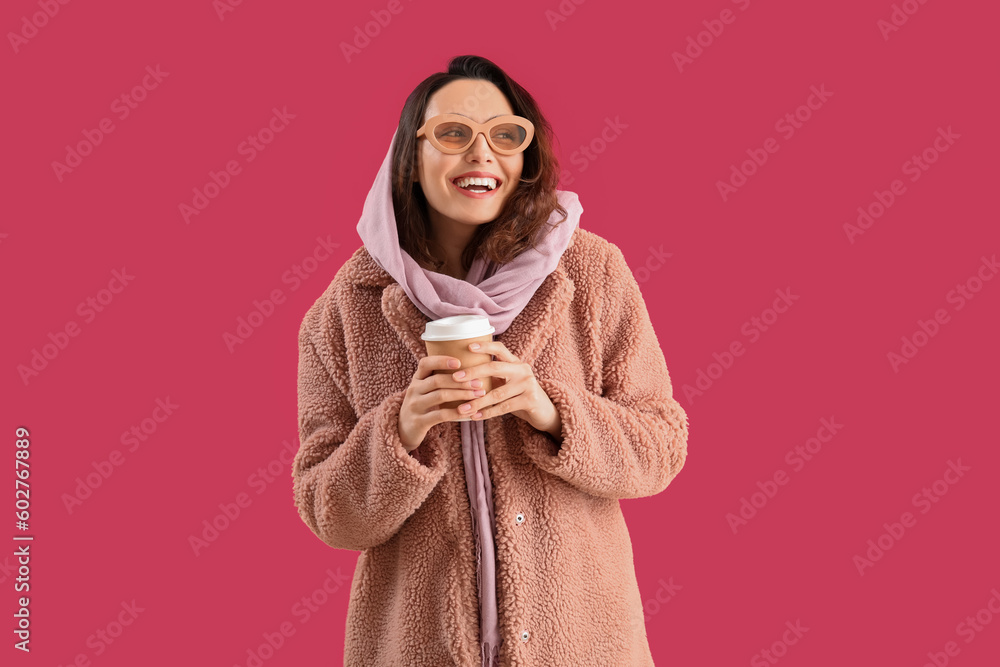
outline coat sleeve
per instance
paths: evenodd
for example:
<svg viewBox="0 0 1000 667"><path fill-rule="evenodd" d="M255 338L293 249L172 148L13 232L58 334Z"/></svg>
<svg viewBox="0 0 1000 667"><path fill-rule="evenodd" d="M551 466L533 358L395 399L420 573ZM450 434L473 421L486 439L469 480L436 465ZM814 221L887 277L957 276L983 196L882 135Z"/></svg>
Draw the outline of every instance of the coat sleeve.
<svg viewBox="0 0 1000 667"><path fill-rule="evenodd" d="M526 453L539 467L591 495L619 499L645 497L660 493L681 470L687 455L688 424L686 412L674 399L667 367L638 285L620 249L612 244L603 279L604 300L597 327L602 357L603 390L601 396L562 379L542 378L536 379L559 411L562 425L561 443L517 418L524 438Z"/></svg>
<svg viewBox="0 0 1000 667"><path fill-rule="evenodd" d="M323 542L334 548L360 551L379 545L392 537L424 501L445 473L445 459L433 430L412 454L403 449L398 430L398 418L405 391L390 393L376 406L358 417L340 385L333 378L347 378L342 325L336 310L325 316L328 324L323 323L321 299L306 315L299 333L298 390L298 422L300 446L292 465L294 503L302 519Z"/></svg>

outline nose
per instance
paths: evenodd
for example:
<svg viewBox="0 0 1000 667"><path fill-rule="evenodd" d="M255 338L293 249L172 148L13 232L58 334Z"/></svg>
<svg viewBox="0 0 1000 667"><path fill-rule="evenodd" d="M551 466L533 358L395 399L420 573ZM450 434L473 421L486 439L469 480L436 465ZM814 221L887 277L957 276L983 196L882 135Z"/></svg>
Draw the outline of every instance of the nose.
<svg viewBox="0 0 1000 667"><path fill-rule="evenodd" d="M492 157L492 150L486 138L484 133L480 132L475 138L467 152L470 156L479 160L480 161L484 161L491 157Z"/></svg>

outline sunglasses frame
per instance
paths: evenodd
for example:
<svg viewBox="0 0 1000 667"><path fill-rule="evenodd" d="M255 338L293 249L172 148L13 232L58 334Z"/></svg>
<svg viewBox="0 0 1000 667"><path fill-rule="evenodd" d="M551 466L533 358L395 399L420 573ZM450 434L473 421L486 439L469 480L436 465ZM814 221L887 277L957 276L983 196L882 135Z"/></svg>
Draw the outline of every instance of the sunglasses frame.
<svg viewBox="0 0 1000 667"><path fill-rule="evenodd" d="M534 135L534 126L528 119L515 115L505 115L494 118L484 124L480 124L465 116L454 114L441 114L427 120L417 131L417 138L425 138L439 151L446 154L457 154L465 152L475 141L479 134L483 134L493 151L502 155L514 155L523 151L530 145ZM435 135L434 130L437 126L447 122L461 122L472 129L472 137L469 143L461 148L449 148L442 145ZM519 147L513 150L501 149L494 144L490 136L490 132L494 126L514 122L526 129L525 139Z"/></svg>

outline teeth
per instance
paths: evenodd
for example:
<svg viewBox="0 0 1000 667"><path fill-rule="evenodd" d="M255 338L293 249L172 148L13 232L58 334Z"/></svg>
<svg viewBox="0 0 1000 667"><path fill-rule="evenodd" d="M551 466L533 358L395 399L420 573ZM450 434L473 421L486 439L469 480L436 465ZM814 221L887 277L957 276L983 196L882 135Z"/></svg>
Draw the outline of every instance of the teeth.
<svg viewBox="0 0 1000 667"><path fill-rule="evenodd" d="M455 182L458 187L466 187L470 185L476 185L485 186L492 190L496 189L497 185L496 179L492 178L467 178L469 177L456 180Z"/></svg>

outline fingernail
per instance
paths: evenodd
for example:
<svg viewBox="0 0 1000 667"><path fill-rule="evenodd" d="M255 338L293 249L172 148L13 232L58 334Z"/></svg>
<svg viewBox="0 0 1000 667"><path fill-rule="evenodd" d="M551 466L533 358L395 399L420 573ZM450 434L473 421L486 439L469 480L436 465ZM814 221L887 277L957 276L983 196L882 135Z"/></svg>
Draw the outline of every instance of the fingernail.
<svg viewBox="0 0 1000 667"><path fill-rule="evenodd" d="M460 361L456 359L453 359L448 361L448 366L454 368L458 368L460 365Z"/></svg>
<svg viewBox="0 0 1000 667"><path fill-rule="evenodd" d="M474 393L475 396L479 397L485 395L485 390L481 389L477 389Z"/></svg>
<svg viewBox="0 0 1000 667"><path fill-rule="evenodd" d="M465 371L460 371L454 375L455 379L460 379L464 378L466 374Z"/></svg>
<svg viewBox="0 0 1000 667"><path fill-rule="evenodd" d="M474 343L470 345L470 349L475 350L479 349L480 348L480 344L476 343Z"/></svg>
<svg viewBox="0 0 1000 667"><path fill-rule="evenodd" d="M464 412L469 410L471 409L471 405L467 404L460 406L460 410Z"/></svg>

